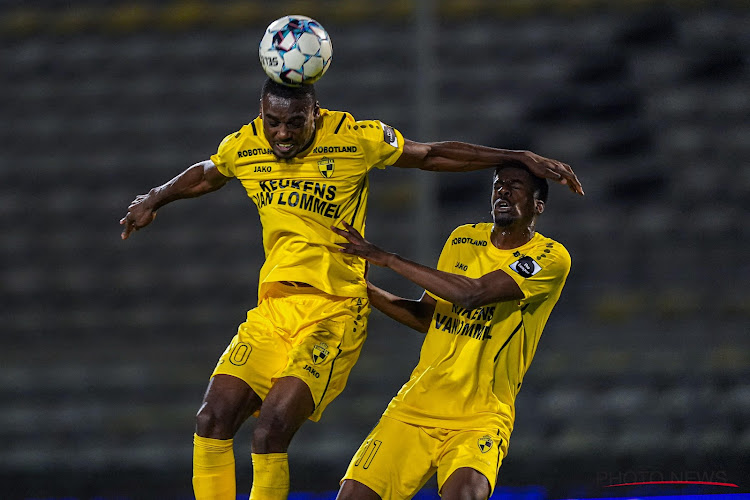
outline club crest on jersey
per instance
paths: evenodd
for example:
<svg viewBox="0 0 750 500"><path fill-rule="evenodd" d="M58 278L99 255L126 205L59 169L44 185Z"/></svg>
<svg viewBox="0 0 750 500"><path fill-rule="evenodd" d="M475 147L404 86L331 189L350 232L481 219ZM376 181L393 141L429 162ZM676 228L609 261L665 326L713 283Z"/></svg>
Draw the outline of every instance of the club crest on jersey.
<svg viewBox="0 0 750 500"><path fill-rule="evenodd" d="M321 174L324 178L328 178L332 177L334 170L334 159L325 157L318 161L318 167Z"/></svg>
<svg viewBox="0 0 750 500"><path fill-rule="evenodd" d="M323 343L315 345L312 349L312 359L314 364L318 364L324 361L328 357L329 353L327 344Z"/></svg>
<svg viewBox="0 0 750 500"><path fill-rule="evenodd" d="M479 438L477 442L479 449L482 453L486 453L492 449L493 445L493 441L491 436L486 435Z"/></svg>
<svg viewBox="0 0 750 500"><path fill-rule="evenodd" d="M525 256L512 263L509 267L518 274L524 278L528 278L538 273L542 268L533 258L528 256Z"/></svg>

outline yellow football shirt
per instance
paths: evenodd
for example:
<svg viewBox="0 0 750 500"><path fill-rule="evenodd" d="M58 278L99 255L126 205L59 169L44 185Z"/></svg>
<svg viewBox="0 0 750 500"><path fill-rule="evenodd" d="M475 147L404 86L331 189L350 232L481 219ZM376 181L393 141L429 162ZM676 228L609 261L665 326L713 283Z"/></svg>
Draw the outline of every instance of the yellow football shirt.
<svg viewBox="0 0 750 500"><path fill-rule="evenodd" d="M496 303L470 310L466 310L431 294L437 301L435 312L421 350L420 359L409 380L390 403L384 414L395 419L422 426L455 429L497 427L504 439L509 440L515 416L514 401L535 352L545 324L560 295L570 268L570 257L563 245L538 233L526 245L510 250L500 250L490 242L491 222L460 226L454 231L444 246L437 266L439 270L476 278L501 268L514 279L524 294L523 300Z"/></svg>
<svg viewBox="0 0 750 500"><path fill-rule="evenodd" d="M350 297L367 297L364 276L365 260L341 253L333 241L345 241L330 230L330 226L341 226L340 221L346 221L364 234L369 185L367 173L373 168L383 168L394 163L403 151L403 137L398 131L379 121L357 121L348 113L322 109L312 145L301 154L291 160L278 160L264 135L262 121L259 117L224 139L211 159L223 175L239 179L258 210L263 230L265 262L260 271L258 297L259 301L265 296L268 284L279 281L305 282L331 295Z"/></svg>

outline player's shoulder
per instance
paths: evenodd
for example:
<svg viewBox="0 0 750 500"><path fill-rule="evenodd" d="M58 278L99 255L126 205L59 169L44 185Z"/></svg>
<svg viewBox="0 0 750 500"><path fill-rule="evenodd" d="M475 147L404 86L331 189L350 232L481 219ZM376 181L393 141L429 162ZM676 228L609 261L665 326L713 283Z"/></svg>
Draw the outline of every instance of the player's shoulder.
<svg viewBox="0 0 750 500"><path fill-rule="evenodd" d="M394 128L377 119L356 119L351 113L343 111L334 111L325 109L321 109L321 115L326 132L342 135L356 136L358 139L382 141L390 143L396 141L396 134Z"/></svg>
<svg viewBox="0 0 750 500"><path fill-rule="evenodd" d="M534 247L540 249L543 254L547 256L563 263L570 267L571 261L570 253L564 245L558 241L543 235L537 232L532 242L534 243Z"/></svg>
<svg viewBox="0 0 750 500"><path fill-rule="evenodd" d="M445 244L453 248L458 248L470 245L477 247L487 247L491 245L490 238L492 224L486 223L468 223L457 227L451 232Z"/></svg>
<svg viewBox="0 0 750 500"><path fill-rule="evenodd" d="M261 138L262 124L259 117L247 124L243 125L240 129L229 134L222 140L219 147L229 149L233 147L238 147L249 140L257 139Z"/></svg>
<svg viewBox="0 0 750 500"><path fill-rule="evenodd" d="M321 108L320 113L321 127L327 134L337 134L346 133L346 131L351 129L351 125L355 122L354 117L349 112L332 110Z"/></svg>
<svg viewBox="0 0 750 500"><path fill-rule="evenodd" d="M492 223L481 222L483 223L469 223L460 225L453 230L450 236L468 236L489 238L490 233L491 231Z"/></svg>

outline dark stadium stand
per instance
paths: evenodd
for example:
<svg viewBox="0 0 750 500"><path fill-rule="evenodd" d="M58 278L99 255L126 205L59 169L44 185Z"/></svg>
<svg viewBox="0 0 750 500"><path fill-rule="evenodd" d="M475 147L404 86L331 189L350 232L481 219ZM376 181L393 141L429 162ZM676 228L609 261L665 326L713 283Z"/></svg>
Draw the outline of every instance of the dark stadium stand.
<svg viewBox="0 0 750 500"><path fill-rule="evenodd" d="M597 473L655 467L663 471L720 471L750 492L750 265L748 261L750 178L750 8L744 2L615 2L609 9L596 2L519 2L476 1L474 14L459 2L443 2L439 17L436 137L419 138L411 18L400 2L356 2L328 16L322 7L309 7L331 34L335 48L331 70L317 86L322 105L385 121L414 139L452 139L531 150L571 163L584 184L584 199L555 186L538 230L565 243L573 258L573 271L519 395L516 430L499 480L505 485L541 485L551 497L597 495ZM130 495L134 498L186 498L189 494L193 417L214 362L256 299L257 273L263 258L257 214L238 183L197 201L184 201L164 209L155 224L122 243L117 222L133 197L213 153L221 138L255 116L262 80L255 50L263 27L285 11L256 2L209 9L200 2L157 3L67 2L45 0L30 10L17 1L0 5L0 105L4 118L0 123L0 289L2 336L0 355L0 441L0 497ZM417 361L420 338L373 312L368 344L344 394L331 406L321 424L306 424L291 447L294 491L332 491L350 456ZM488 220L489 173L438 176L435 254L415 256L413 191L423 174L373 172L367 238L405 255L433 264L444 239L456 224ZM374 268L373 281L412 297L420 292L393 275ZM249 432L238 435L238 477L249 486Z"/></svg>

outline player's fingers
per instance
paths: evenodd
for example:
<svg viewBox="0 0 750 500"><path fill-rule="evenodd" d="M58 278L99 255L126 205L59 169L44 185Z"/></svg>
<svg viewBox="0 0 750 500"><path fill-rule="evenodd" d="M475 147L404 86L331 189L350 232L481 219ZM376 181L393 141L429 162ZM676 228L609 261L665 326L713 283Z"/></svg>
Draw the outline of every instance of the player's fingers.
<svg viewBox="0 0 750 500"><path fill-rule="evenodd" d="M121 238L122 240L126 240L129 236L132 231L132 227L131 224L126 224L125 228L124 229L121 234Z"/></svg>
<svg viewBox="0 0 750 500"><path fill-rule="evenodd" d="M559 162L554 162L550 165L549 163L547 166L547 171L549 175L549 178L555 181L560 181L564 176L560 173L561 167Z"/></svg>
<svg viewBox="0 0 750 500"><path fill-rule="evenodd" d="M334 226L330 226L330 229L335 233L345 238L349 239L350 235L347 231L341 229Z"/></svg>
<svg viewBox="0 0 750 500"><path fill-rule="evenodd" d="M351 245L355 243L356 243L357 239L350 233L342 229L331 226L332 231L346 239L348 243L344 243L342 244L345 245ZM340 245L343 243L341 243L336 243Z"/></svg>
<svg viewBox="0 0 750 500"><path fill-rule="evenodd" d="M345 221L342 221L342 223L347 230L358 238L363 239L360 233L352 226Z"/></svg>
<svg viewBox="0 0 750 500"><path fill-rule="evenodd" d="M562 164L564 171L564 180L563 184L566 184L572 191L581 195L584 194L581 183L574 172L570 166L566 164Z"/></svg>

